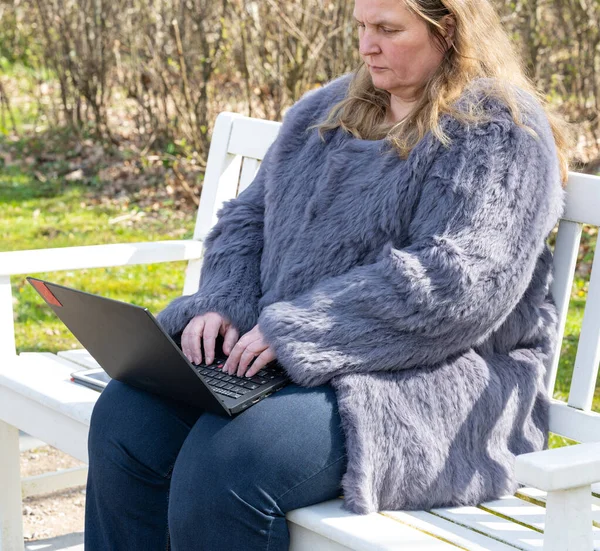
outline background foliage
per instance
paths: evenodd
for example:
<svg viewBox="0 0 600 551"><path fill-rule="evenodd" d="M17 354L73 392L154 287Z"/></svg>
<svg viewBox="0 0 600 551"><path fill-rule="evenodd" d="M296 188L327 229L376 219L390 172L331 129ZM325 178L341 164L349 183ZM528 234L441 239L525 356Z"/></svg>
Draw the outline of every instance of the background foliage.
<svg viewBox="0 0 600 551"><path fill-rule="evenodd" d="M211 124L220 110L228 109L280 121L283 111L308 89L354 68L358 62L357 37L351 18L353 4L352 0L304 0L297 2L277 0L120 0L2 0L0 11L0 56L12 63L18 61L34 69L39 77L33 94L37 100L36 123L68 124L79 130L88 129L109 140L118 140L123 133L119 117L111 119L109 109L116 104L129 111L133 124L124 135L144 138L150 148L157 142L189 145L204 158L208 147ZM570 121L578 125L582 134L581 157L584 163L600 155L600 3L596 0L492 0L508 33L519 46L531 77L563 111ZM10 97L4 94L2 115L6 120ZM41 75L52 76L51 86L40 86L48 80Z"/></svg>

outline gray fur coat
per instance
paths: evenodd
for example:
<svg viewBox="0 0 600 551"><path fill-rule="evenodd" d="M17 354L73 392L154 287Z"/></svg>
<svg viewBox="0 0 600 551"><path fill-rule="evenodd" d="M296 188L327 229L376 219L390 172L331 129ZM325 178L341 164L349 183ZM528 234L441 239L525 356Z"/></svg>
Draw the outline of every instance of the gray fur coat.
<svg viewBox="0 0 600 551"><path fill-rule="evenodd" d="M181 331L193 316L215 310L230 319L242 335L257 324L293 381L306 387L330 383L335 388L348 451L348 467L342 481L345 509L361 514L387 509L421 509L483 502L517 490L513 469L515 455L547 448L549 406L542 381L557 342L557 311L550 294L552 255L546 240L565 206L557 153L548 120L537 103L519 90L527 124L540 135L539 141L515 124L499 100L484 99L492 122L466 126L445 114L439 121L453 142L447 149L429 132L404 161L387 149L385 140L361 140L340 129L326 134L326 144L306 126L324 117L331 106L344 97L352 74L346 74L303 96L286 114L277 139L269 149L252 184L236 198L225 203L207 239L199 292L176 299L159 315L159 321L172 335ZM479 96L467 91L458 102L470 102Z"/></svg>

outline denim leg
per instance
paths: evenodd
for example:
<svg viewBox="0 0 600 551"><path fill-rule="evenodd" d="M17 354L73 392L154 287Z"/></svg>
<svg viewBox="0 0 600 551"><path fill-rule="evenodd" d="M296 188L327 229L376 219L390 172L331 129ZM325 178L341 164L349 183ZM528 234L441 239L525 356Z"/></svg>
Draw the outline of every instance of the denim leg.
<svg viewBox="0 0 600 551"><path fill-rule="evenodd" d="M346 449L334 390L330 385L308 388L289 383L285 388L263 400L238 416L231 419L208 413L203 414L195 423L180 451L173 470L168 512L172 551L251 551L255 550L288 551L289 536L285 512L341 496L341 480L346 468Z"/></svg>
<svg viewBox="0 0 600 551"><path fill-rule="evenodd" d="M113 379L98 399L92 414L88 444L89 456L89 471L87 483L84 538L86 551L135 551L166 550L168 545L167 506L171 471L183 442L202 411L143 391Z"/></svg>

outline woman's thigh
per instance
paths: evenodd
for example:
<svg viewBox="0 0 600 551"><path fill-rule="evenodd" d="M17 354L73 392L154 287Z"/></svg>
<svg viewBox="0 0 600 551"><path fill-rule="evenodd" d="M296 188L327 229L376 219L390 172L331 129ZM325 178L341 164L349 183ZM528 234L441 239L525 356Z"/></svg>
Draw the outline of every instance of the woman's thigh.
<svg viewBox="0 0 600 551"><path fill-rule="evenodd" d="M111 380L98 399L92 414L88 444L90 461L110 459L112 464L118 462L120 457L125 462L133 460L164 478L169 475L181 446L202 411L170 399L147 392L116 380Z"/></svg>
<svg viewBox="0 0 600 551"><path fill-rule="evenodd" d="M226 525L236 532L235 539L245 537L247 541L258 534L266 535L275 516L280 516L293 509L337 497L341 494L341 480L346 464L346 450L334 388L329 385L307 388L292 383L232 419L209 413L203 414L197 421L183 444L173 470L169 508L169 522L173 531L189 533L191 525L204 532L203 542L211 541L207 533L217 514L223 530ZM214 535L214 545L218 542L218 535Z"/></svg>

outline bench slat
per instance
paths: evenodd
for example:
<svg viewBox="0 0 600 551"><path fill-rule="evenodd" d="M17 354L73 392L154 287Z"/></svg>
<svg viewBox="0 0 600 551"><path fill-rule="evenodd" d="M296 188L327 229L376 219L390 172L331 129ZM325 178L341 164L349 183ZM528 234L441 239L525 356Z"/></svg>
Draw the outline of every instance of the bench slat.
<svg viewBox="0 0 600 551"><path fill-rule="evenodd" d="M91 355L86 349L74 349L72 350L60 351L56 354L60 357L72 362L81 368L85 368L92 369L101 367L95 359Z"/></svg>
<svg viewBox="0 0 600 551"><path fill-rule="evenodd" d="M578 254L582 233L582 224L568 220L560 219L553 254L553 268L554 276L551 285L551 292L556 304L558 312L558 325L557 342L562 343L564 335ZM545 375L545 381L549 396L553 396L560 359L561 347L556 346L554 352L551 363Z"/></svg>
<svg viewBox="0 0 600 551"><path fill-rule="evenodd" d="M340 498L287 512L286 517L291 524L289 533L294 534L294 525L300 526L309 531L320 536L322 540L314 539L312 549L335 550L346 548L357 551L397 551L407 549L419 549L419 551L456 551L460 548L439 538L376 513L358 516L342 509L342 499ZM305 550L310 549L304 546L296 547L290 545L290 551ZM325 545L327 541L333 541L336 545L329 547Z"/></svg>
<svg viewBox="0 0 600 551"><path fill-rule="evenodd" d="M454 508L441 508L432 510L432 513L470 529L480 532L523 551L540 550L543 546L543 534L527 526L520 525L495 515L479 507L458 507Z"/></svg>
<svg viewBox="0 0 600 551"><path fill-rule="evenodd" d="M586 412L569 406L564 402L551 398L550 401L550 430L555 433L566 437L581 443L598 442L600 433L600 414L595 412Z"/></svg>
<svg viewBox="0 0 600 551"><path fill-rule="evenodd" d="M543 535L545 515L545 509L535 504L526 502L512 496L508 496L495 501L485 503L478 507L441 508L432 510L433 513L453 522L487 535L523 551L538 551L543 548ZM600 551L600 530L594 527L594 549Z"/></svg>
<svg viewBox="0 0 600 551"><path fill-rule="evenodd" d="M598 184L598 176L569 171L569 181L566 188L567 194L567 199L564 212L561 218L585 224L600 226L600 210L598 207L600 204L600 187Z"/></svg>
<svg viewBox="0 0 600 551"><path fill-rule="evenodd" d="M429 511L383 511L382 514L402 523L406 524L425 533L431 534L446 541L451 542L461 549L472 551L514 551L515 548L506 544L479 533L433 514Z"/></svg>
<svg viewBox="0 0 600 551"><path fill-rule="evenodd" d="M547 500L547 492L531 487L526 487L518 490L516 495L524 499L545 507ZM600 491L592 493L592 518L595 526L600 527ZM600 488L596 489L600 490Z"/></svg>
<svg viewBox="0 0 600 551"><path fill-rule="evenodd" d="M568 405L586 411L590 411L592 406L600 359L600 251L596 250L592 265L583 319L577 349L573 374L569 394Z"/></svg>
<svg viewBox="0 0 600 551"><path fill-rule="evenodd" d="M233 126L227 147L228 153L254 159L262 160L271 144L275 141L281 126L280 122L264 120L257 121L246 117L240 117L233 120Z"/></svg>
<svg viewBox="0 0 600 551"><path fill-rule="evenodd" d="M85 424L89 425L91 410L97 398L98 393L81 385L73 383L70 379L70 373L77 369L74 364L51 353L23 353L18 356L8 365L2 366L0 373L0 388L7 389L31 399L55 411L59 414Z"/></svg>
<svg viewBox="0 0 600 551"><path fill-rule="evenodd" d="M91 412L98 396L97 392L71 382L69 374L73 371L74 365L49 353L35 353L16 356L8 363L4 363L0 372L0 419L57 448L82 461L87 463L87 440Z"/></svg>
<svg viewBox="0 0 600 551"><path fill-rule="evenodd" d="M244 158L243 161L238 190L238 194L242 192L252 183L261 164L258 160L250 158Z"/></svg>
<svg viewBox="0 0 600 551"><path fill-rule="evenodd" d="M189 260L200 258L203 253L203 243L198 240L171 240L165 241L98 245L0 252L0 275L11 275L58 271L76 269L99 268L129 265Z"/></svg>

